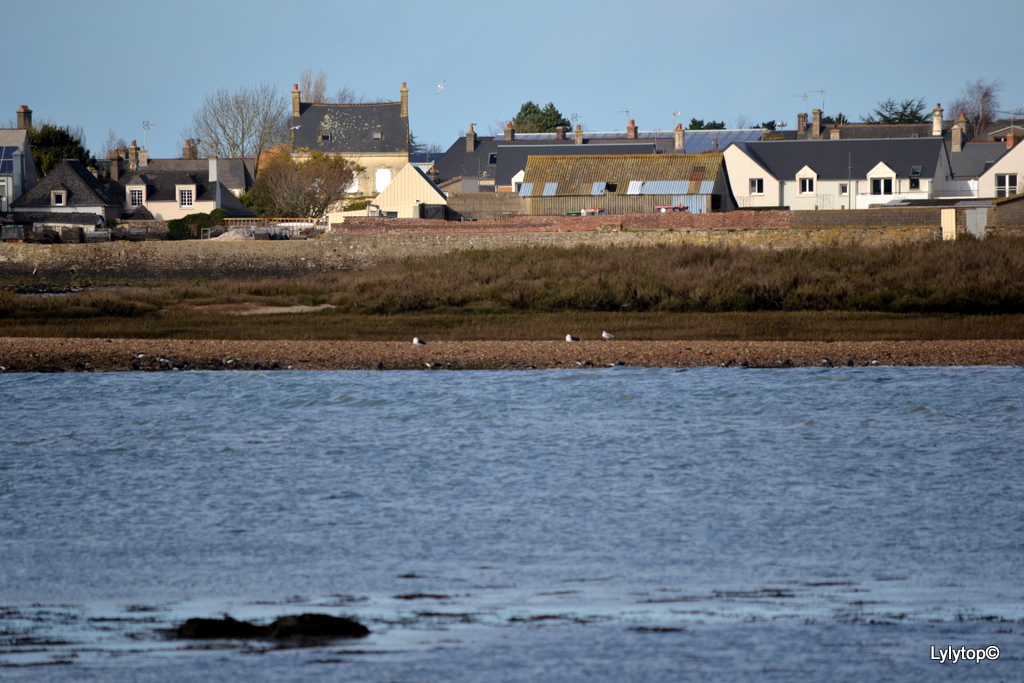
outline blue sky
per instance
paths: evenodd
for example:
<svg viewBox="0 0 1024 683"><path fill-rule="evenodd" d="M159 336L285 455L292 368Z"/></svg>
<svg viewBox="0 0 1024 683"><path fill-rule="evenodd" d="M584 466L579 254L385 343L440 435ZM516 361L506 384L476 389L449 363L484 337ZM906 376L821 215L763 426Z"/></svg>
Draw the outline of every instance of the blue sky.
<svg viewBox="0 0 1024 683"><path fill-rule="evenodd" d="M379 0L375 3L251 0L245 2L182 0L171 4L128 1L37 0L9 4L0 17L7 48L7 63L0 88L0 127L13 120L19 105L32 108L34 120L83 127L88 148L98 154L112 132L128 141L146 142L151 157L179 157L183 131L207 94L269 82L287 93L305 68L327 73L329 93L345 86L373 101L397 101L402 81L410 87L410 126L418 141L446 148L473 123L484 135L515 115L523 102L550 103L591 131L623 130L631 117L642 130L668 130L693 118L723 121L732 128L742 116L751 124L780 119L795 127L796 113L818 107L859 121L885 99L924 98L928 109L956 98L970 80L1000 80L1002 109L1024 108L1024 43L1021 39L1019 0L932 1L862 0L856 3L732 0L692 2L685 0L565 0L559 3L525 0L507 3L460 0Z"/></svg>

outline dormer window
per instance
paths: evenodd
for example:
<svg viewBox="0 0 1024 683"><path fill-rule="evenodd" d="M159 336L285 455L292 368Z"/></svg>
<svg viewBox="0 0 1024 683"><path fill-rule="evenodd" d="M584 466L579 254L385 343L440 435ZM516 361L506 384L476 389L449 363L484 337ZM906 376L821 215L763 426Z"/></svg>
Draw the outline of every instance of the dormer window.
<svg viewBox="0 0 1024 683"><path fill-rule="evenodd" d="M378 141L379 141L383 140L383 136L382 132L373 132L373 140Z"/></svg>
<svg viewBox="0 0 1024 683"><path fill-rule="evenodd" d="M191 188L181 188L178 190L179 206L181 208L190 208L193 206L194 196L194 190Z"/></svg>
<svg viewBox="0 0 1024 683"><path fill-rule="evenodd" d="M490 165L494 165L497 163L497 159L498 157L497 153L490 153L488 159L488 164Z"/></svg>
<svg viewBox="0 0 1024 683"><path fill-rule="evenodd" d="M814 194L815 190L815 178L805 178L799 178L799 194Z"/></svg>
<svg viewBox="0 0 1024 683"><path fill-rule="evenodd" d="M129 190L129 202L131 207L137 207L143 205L143 190L140 188L134 188Z"/></svg>
<svg viewBox="0 0 1024 683"><path fill-rule="evenodd" d="M67 192L64 190L55 190L51 192L51 206L65 206L67 202Z"/></svg>

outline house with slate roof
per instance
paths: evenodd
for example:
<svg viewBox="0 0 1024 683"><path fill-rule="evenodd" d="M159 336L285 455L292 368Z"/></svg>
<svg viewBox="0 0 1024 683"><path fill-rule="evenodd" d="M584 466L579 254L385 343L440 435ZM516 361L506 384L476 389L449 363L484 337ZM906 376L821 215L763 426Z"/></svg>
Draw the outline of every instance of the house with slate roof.
<svg viewBox="0 0 1024 683"><path fill-rule="evenodd" d="M165 220L171 220L197 213L208 213L218 208L224 210L228 217L240 218L256 216L219 179L219 165L217 159L204 160L207 170L190 172L169 170L158 171L147 168L127 172L119 181L124 193L124 209L129 218Z"/></svg>
<svg viewBox="0 0 1024 683"><path fill-rule="evenodd" d="M349 189L351 193L370 195L383 191L397 174L409 163L410 143L410 130L408 116L408 89L404 82L400 88L400 101L368 104L323 104L303 102L297 83L292 92L292 105L291 132L292 158L297 161L307 158L312 151L341 156L362 168Z"/></svg>
<svg viewBox="0 0 1024 683"><path fill-rule="evenodd" d="M696 213L730 210L734 208L728 185L722 153L705 154L569 155L529 156L519 196L527 199L528 213L532 215L566 214L597 209L607 214L650 213L658 207L674 207Z"/></svg>
<svg viewBox="0 0 1024 683"><path fill-rule="evenodd" d="M10 209L11 203L36 183L37 172L34 162L28 137L28 130L31 126L31 111L24 105L17 110L17 129L0 129L0 214L6 214Z"/></svg>
<svg viewBox="0 0 1024 683"><path fill-rule="evenodd" d="M78 159L64 160L33 187L12 202L11 206L16 222L31 226L35 229L50 228L62 235L82 230L89 232L106 225L109 220L120 218L124 203Z"/></svg>
<svg viewBox="0 0 1024 683"><path fill-rule="evenodd" d="M724 157L733 196L740 208L784 207L796 210L861 209L899 199L931 199L944 181L953 176L942 136L921 138L785 140L735 143L725 150Z"/></svg>
<svg viewBox="0 0 1024 683"><path fill-rule="evenodd" d="M461 136L434 164L432 175L440 187L450 193L481 192L517 192L523 180L529 158L533 156L587 156L685 154L720 151L735 141L759 140L764 132L760 130L714 130L684 131L680 125L669 131L640 131L632 119L624 132L584 132L580 126L568 134L563 129L553 133L517 133L510 122L500 136L477 136L472 123L465 136Z"/></svg>

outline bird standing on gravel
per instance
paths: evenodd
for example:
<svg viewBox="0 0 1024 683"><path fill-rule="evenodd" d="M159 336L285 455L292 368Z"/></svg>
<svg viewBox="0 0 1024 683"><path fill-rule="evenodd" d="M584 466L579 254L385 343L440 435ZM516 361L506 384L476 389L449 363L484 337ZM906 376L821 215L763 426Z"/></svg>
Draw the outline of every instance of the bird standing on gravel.
<svg viewBox="0 0 1024 683"><path fill-rule="evenodd" d="M419 339L421 338L416 337L415 336L412 343L415 345L425 345L428 343L424 340Z"/></svg>
<svg viewBox="0 0 1024 683"><path fill-rule="evenodd" d="M582 340L578 337L574 336L570 334L567 334L565 338L566 342L578 342Z"/></svg>
<svg viewBox="0 0 1024 683"><path fill-rule="evenodd" d="M603 331L601 335L603 339L608 340L614 339L615 337L614 335L606 331Z"/></svg>

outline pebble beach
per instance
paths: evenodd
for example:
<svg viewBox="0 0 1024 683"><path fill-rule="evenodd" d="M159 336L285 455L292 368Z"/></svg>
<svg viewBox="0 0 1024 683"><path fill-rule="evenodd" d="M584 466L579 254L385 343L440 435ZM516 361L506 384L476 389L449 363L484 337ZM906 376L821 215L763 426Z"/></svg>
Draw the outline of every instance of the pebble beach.
<svg viewBox="0 0 1024 683"><path fill-rule="evenodd" d="M683 368L704 366L751 367L869 366L873 365L935 366L1024 365L1024 340L863 341L859 342L739 341L637 341L628 339L567 341L432 341L420 346L407 341L366 341L105 339L0 337L0 372L223 370L460 369L530 369L623 366Z"/></svg>

